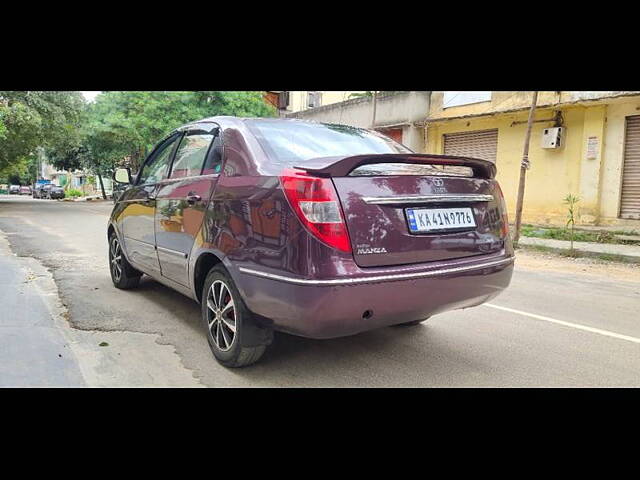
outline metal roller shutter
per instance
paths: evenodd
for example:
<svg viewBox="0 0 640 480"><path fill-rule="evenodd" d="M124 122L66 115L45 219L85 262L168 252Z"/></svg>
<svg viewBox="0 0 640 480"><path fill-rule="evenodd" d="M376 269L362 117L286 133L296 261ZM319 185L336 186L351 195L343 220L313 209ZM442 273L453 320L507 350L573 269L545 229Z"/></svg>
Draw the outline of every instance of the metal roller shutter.
<svg viewBox="0 0 640 480"><path fill-rule="evenodd" d="M622 186L620 216L621 218L636 219L640 219L640 116L632 116L627 117L626 128L624 163L622 177Z"/></svg>
<svg viewBox="0 0 640 480"><path fill-rule="evenodd" d="M482 159L489 160L495 163L497 154L498 129L492 129L489 130L444 134L444 153L447 155L464 156Z"/></svg>

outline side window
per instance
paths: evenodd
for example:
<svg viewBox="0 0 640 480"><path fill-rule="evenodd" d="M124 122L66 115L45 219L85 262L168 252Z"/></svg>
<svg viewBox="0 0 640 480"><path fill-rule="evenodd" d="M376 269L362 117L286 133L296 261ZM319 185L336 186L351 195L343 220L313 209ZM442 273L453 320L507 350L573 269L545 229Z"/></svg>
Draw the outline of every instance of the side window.
<svg viewBox="0 0 640 480"><path fill-rule="evenodd" d="M203 175L212 174L216 174L220 173L223 159L223 148L222 143L221 134L218 134L214 139L202 173Z"/></svg>
<svg viewBox="0 0 640 480"><path fill-rule="evenodd" d="M138 185L151 184L156 183L166 177L167 171L171 158L171 154L176 143L180 136L177 136L165 142L154 155L155 156L145 164L139 177Z"/></svg>
<svg viewBox="0 0 640 480"><path fill-rule="evenodd" d="M199 132L188 133L184 136L176 153L171 172L170 178L180 178L201 175L204 161L211 142L213 138L213 134Z"/></svg>
<svg viewBox="0 0 640 480"><path fill-rule="evenodd" d="M321 92L317 91L311 91L307 92L307 107L309 108L313 108L321 106Z"/></svg>

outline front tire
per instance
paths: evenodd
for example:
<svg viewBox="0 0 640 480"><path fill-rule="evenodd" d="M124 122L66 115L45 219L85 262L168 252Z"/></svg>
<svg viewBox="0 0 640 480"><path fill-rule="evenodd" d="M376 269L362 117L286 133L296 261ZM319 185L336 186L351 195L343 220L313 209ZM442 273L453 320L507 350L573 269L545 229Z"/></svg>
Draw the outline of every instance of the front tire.
<svg viewBox="0 0 640 480"><path fill-rule="evenodd" d="M233 281L224 267L219 265L211 269L203 285L201 306L202 320L207 332L207 339L212 352L217 361L225 367L236 368L251 365L259 360L272 340L272 331L257 324L253 315L248 309Z"/></svg>
<svg viewBox="0 0 640 480"><path fill-rule="evenodd" d="M133 267L131 265L124 256L120 242L115 232L111 234L109 241L109 264L112 281L115 287L121 289L130 289L136 287L139 283L142 273Z"/></svg>

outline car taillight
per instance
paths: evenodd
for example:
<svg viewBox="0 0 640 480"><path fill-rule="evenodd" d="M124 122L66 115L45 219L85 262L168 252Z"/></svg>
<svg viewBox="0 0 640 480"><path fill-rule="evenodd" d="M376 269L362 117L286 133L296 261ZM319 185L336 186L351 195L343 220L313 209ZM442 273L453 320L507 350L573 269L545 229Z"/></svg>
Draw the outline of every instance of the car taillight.
<svg viewBox="0 0 640 480"><path fill-rule="evenodd" d="M280 176L281 185L292 208L302 223L314 236L327 245L344 252L351 252L351 245L339 199L331 179L310 176L306 172L294 169L285 169Z"/></svg>
<svg viewBox="0 0 640 480"><path fill-rule="evenodd" d="M500 186L496 180L495 185L500 197L499 201L502 212L502 223L503 223L501 231L503 237L507 236L509 232L509 228L507 210L505 201L503 193Z"/></svg>

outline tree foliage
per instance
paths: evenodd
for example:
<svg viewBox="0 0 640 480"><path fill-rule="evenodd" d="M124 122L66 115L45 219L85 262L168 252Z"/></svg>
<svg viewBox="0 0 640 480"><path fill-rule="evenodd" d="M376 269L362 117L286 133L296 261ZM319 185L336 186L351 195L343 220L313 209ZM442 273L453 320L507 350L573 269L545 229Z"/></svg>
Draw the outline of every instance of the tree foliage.
<svg viewBox="0 0 640 480"><path fill-rule="evenodd" d="M97 95L95 103L88 106L87 119L85 125L85 145L89 152L89 157L95 171L106 172L125 158L129 158L133 166L137 166L144 157L159 140L173 129L188 122L216 115L251 116L270 116L275 114L275 110L264 102L261 92L190 91L186 92L120 91L109 91Z"/></svg>
<svg viewBox="0 0 640 480"><path fill-rule="evenodd" d="M13 161L32 155L38 146L47 147L52 147L65 140L69 132L77 128L80 116L84 107L84 100L79 92L19 91L0 91L0 121L2 125L2 149L0 149L0 169Z"/></svg>
<svg viewBox="0 0 640 480"><path fill-rule="evenodd" d="M34 91L0 91L0 172L1 176L13 175L34 164L37 148L41 147L50 150L58 150L70 142L78 130L85 103L80 92Z"/></svg>
<svg viewBox="0 0 640 480"><path fill-rule="evenodd" d="M42 147L48 160L59 170L70 171L83 168L100 175L108 174L126 158L135 168L162 137L180 125L211 116L221 115L262 117L275 115L275 109L263 100L263 92L195 91L176 92L130 91L110 91L99 93L94 103L86 104L80 92L14 91L0 91L0 177L10 169L12 174L26 175L32 180L35 173L36 148ZM32 175L28 174L32 165Z"/></svg>

